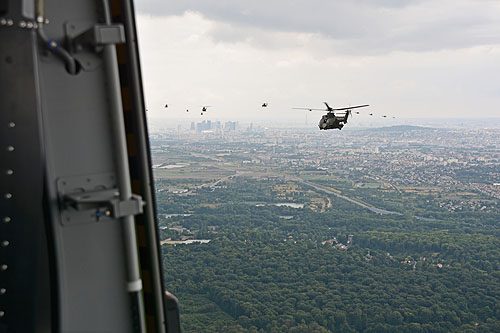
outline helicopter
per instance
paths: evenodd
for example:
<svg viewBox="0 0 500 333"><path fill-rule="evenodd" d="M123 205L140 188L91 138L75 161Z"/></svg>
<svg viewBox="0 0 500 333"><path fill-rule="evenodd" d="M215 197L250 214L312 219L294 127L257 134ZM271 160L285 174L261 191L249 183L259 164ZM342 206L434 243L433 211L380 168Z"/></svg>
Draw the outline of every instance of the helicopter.
<svg viewBox="0 0 500 333"><path fill-rule="evenodd" d="M208 110L206 109L212 106L202 106L201 113L202 116L204 113L205 112Z"/></svg>
<svg viewBox="0 0 500 333"><path fill-rule="evenodd" d="M341 130L347 122L348 118L351 114L353 109L365 107L370 106L366 104L364 105L353 106L338 108L333 108L329 106L327 102L324 102L326 109L302 108L292 108L295 109L299 109L312 111L314 110L323 111L327 111L327 114L323 115L318 125L320 130L337 129ZM346 111L339 114L335 115L335 111ZM355 112L358 114L360 112Z"/></svg>

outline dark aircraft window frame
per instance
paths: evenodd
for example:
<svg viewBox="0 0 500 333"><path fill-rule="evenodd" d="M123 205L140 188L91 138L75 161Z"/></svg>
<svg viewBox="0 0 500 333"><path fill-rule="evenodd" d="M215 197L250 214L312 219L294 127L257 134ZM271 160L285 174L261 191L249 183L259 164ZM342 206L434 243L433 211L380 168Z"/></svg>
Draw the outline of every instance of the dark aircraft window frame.
<svg viewBox="0 0 500 333"><path fill-rule="evenodd" d="M0 0L0 16L3 16L7 14L8 12L8 8L9 8L8 4L8 0Z"/></svg>

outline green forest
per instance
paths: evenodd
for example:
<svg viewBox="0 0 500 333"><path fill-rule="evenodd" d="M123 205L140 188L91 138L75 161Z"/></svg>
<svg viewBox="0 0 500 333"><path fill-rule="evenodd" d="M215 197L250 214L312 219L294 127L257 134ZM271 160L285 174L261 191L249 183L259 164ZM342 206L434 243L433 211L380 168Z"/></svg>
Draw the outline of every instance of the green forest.
<svg viewBox="0 0 500 333"><path fill-rule="evenodd" d="M179 241L191 239L211 240L207 243L169 243L162 245L166 288L178 297L181 308L181 322L185 332L499 332L500 325L500 214L481 212L447 212L436 208L433 194L411 197L399 196L383 202L376 199L384 194L375 189L355 189L350 193L364 202L395 211L400 214L377 214L338 197L316 191L310 186L282 178L256 177L234 177L212 186L193 187L194 180L158 179L156 188L185 187L190 189L187 194L180 195L165 191L157 193L161 240ZM303 204L302 208L274 205L283 202ZM323 199L323 210L314 204ZM188 214L179 216L166 214Z"/></svg>

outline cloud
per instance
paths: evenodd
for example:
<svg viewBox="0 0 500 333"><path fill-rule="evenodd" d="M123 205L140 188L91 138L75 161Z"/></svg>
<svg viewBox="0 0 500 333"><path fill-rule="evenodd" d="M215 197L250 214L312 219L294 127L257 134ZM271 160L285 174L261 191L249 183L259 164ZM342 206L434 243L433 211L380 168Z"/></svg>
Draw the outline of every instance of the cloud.
<svg viewBox="0 0 500 333"><path fill-rule="evenodd" d="M221 119L283 119L303 121L304 115L292 113L290 107L322 107L321 102L325 100L336 106L368 103L374 113L386 112L401 117L464 116L493 117L498 115L500 79L490 74L499 72L500 45L442 50L418 51L395 51L383 54L354 56L338 53L338 48L343 42L330 39L319 33L271 30L210 20L199 14L190 12L180 16L158 17L146 15L138 15L139 42L146 98L150 117L184 117L195 120L200 118L199 109L202 104L214 105L206 116ZM270 102L270 109L262 110L260 106L263 101ZM168 110L164 109L165 102L169 104Z"/></svg>
<svg viewBox="0 0 500 333"><path fill-rule="evenodd" d="M218 0L188 0L178 1L144 0L137 3L139 13L157 16L171 16L182 15L187 12L195 12L210 20L221 23L217 28L210 31L212 40L223 43L250 42L256 47L269 47L269 38L265 35L270 32L281 33L298 33L307 36L319 36L333 45L338 53L353 54L377 54L398 51L423 51L465 48L482 45L497 44L500 39L500 2L485 0L388 0L376 1L364 0L342 1L308 0L272 0L268 1ZM277 47L288 47L286 43L272 43Z"/></svg>

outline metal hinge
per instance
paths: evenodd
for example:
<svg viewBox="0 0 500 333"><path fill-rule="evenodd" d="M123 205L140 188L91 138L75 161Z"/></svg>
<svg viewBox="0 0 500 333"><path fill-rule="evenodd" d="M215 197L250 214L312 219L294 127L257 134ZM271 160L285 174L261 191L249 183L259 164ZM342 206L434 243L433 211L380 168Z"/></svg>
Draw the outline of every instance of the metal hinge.
<svg viewBox="0 0 500 333"><path fill-rule="evenodd" d="M143 212L144 203L141 197L133 194L128 200L120 200L120 195L119 191L116 187L114 174L109 173L103 174L58 179L57 184L60 206L61 224L66 225L88 223L95 223L107 219L138 215Z"/></svg>
<svg viewBox="0 0 500 333"><path fill-rule="evenodd" d="M93 71L101 64L102 60L99 54L105 45L114 44L122 44L126 42L125 31L122 24L117 24L107 25L84 21L69 21L64 24L65 35L68 49L73 58L77 60L82 69L86 71Z"/></svg>
<svg viewBox="0 0 500 333"><path fill-rule="evenodd" d="M71 39L74 46L77 50L86 47L97 47L112 44L122 44L126 42L124 28L122 24L102 25L104 24L96 24L91 27L77 35L72 38ZM68 30L76 26L70 24Z"/></svg>
<svg viewBox="0 0 500 333"><path fill-rule="evenodd" d="M108 209L103 213L107 216L110 216L114 218L118 218L131 215L137 215L142 213L143 202L141 196L133 195L129 200L121 201L120 202L118 189L110 189L112 190L107 190L88 192L84 192L66 195L63 197L64 203L66 207L72 207L78 211L82 211L91 209L99 211L105 208Z"/></svg>

